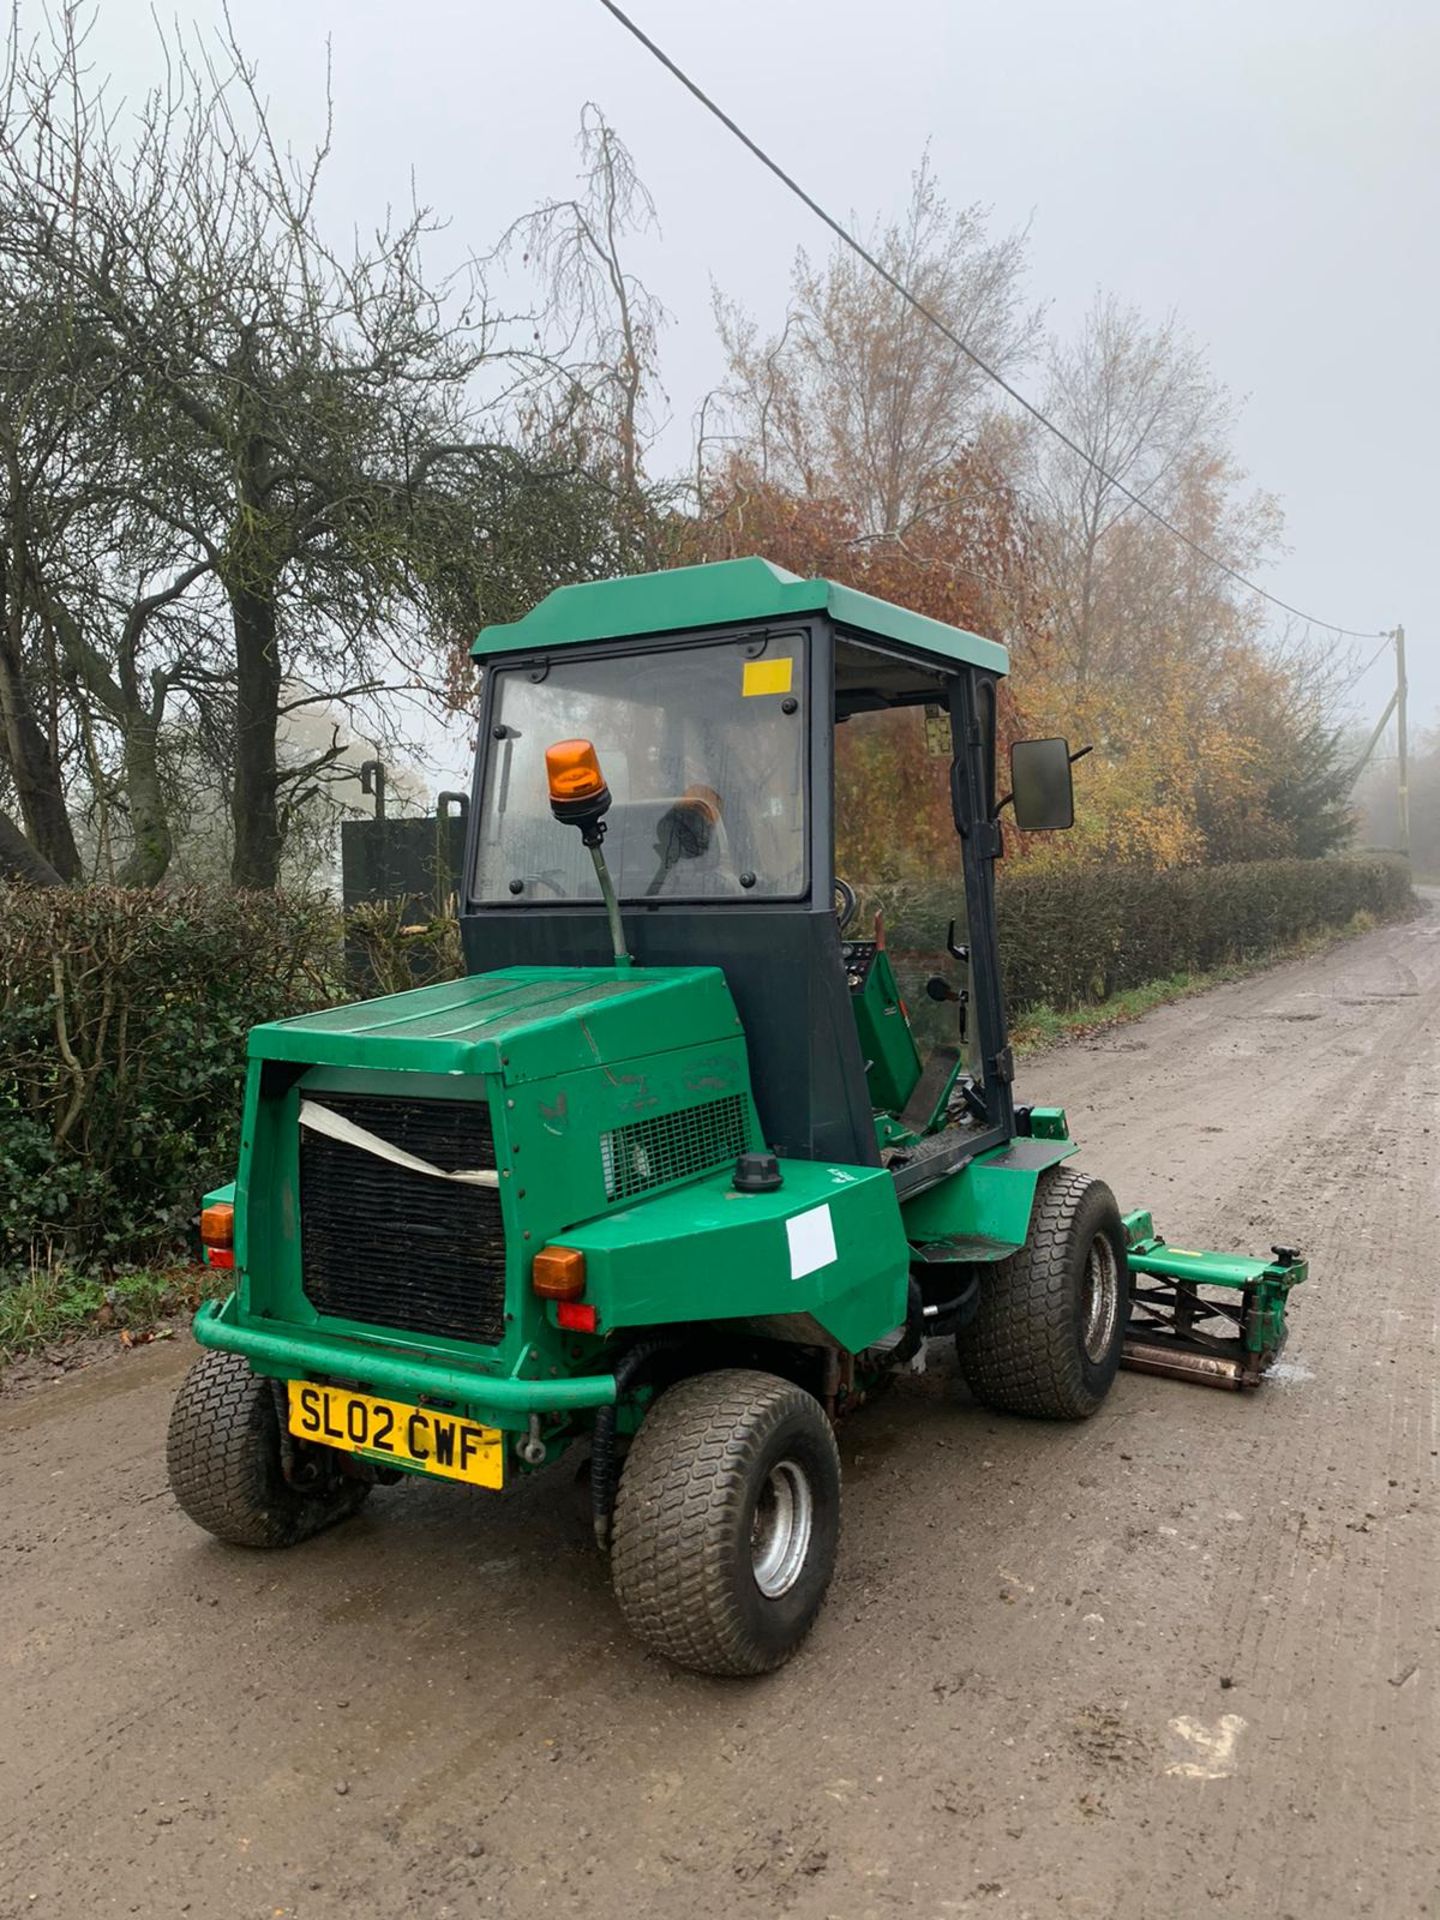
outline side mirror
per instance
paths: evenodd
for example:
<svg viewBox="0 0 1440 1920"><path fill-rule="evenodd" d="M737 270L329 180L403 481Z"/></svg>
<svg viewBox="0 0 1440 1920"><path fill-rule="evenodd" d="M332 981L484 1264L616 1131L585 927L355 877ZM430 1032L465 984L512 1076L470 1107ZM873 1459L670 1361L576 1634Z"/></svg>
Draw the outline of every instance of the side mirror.
<svg viewBox="0 0 1440 1920"><path fill-rule="evenodd" d="M1011 785L1016 826L1026 832L1069 829L1074 824L1074 802L1069 743L1060 737L1016 742L1010 749Z"/></svg>

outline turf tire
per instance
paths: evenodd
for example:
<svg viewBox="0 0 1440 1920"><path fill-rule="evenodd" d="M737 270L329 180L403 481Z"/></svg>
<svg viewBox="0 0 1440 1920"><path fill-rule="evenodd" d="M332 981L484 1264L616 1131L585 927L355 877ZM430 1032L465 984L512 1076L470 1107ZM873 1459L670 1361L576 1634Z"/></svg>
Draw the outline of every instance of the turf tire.
<svg viewBox="0 0 1440 1920"><path fill-rule="evenodd" d="M757 1675L779 1667L796 1651L814 1623L834 1572L840 1526L840 1462L831 1425L815 1397L794 1384L762 1371L731 1369L686 1378L663 1393L646 1414L625 1463L616 1506L612 1570L620 1611L638 1638L679 1665L700 1673L729 1676ZM803 1558L790 1586L772 1597L762 1590L755 1567L757 1510L798 1471L808 1490L810 1526Z"/></svg>
<svg viewBox="0 0 1440 1920"><path fill-rule="evenodd" d="M307 1448L320 1476L314 1488L303 1491L286 1482L281 1466L279 1417L272 1382L254 1375L242 1355L211 1350L203 1355L188 1372L173 1405L167 1440L167 1466L171 1490L191 1521L224 1542L247 1547L274 1548L293 1546L356 1512L371 1490L369 1481L345 1473L330 1449Z"/></svg>
<svg viewBox="0 0 1440 1920"><path fill-rule="evenodd" d="M1060 1167L1041 1174L1025 1247L982 1279L977 1312L956 1337L957 1357L966 1382L979 1400L995 1409L1039 1418L1080 1419L1092 1415L1104 1400L1119 1367L1128 1311L1129 1282L1124 1233L1118 1208L1108 1185L1077 1170ZM1108 1327L1096 1328L1087 1311L1086 1270L1094 1248L1102 1267L1107 1259L1100 1240L1108 1241L1116 1296ZM1087 1324L1095 1351L1087 1353Z"/></svg>

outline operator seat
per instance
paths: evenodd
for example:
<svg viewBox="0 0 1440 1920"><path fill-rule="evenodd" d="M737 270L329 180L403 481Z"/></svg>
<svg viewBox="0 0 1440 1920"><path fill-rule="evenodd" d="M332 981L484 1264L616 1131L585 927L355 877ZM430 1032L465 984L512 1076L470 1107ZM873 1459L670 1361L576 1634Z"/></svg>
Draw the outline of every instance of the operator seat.
<svg viewBox="0 0 1440 1920"><path fill-rule="evenodd" d="M632 897L739 897L741 889L717 799L702 798L696 788L674 798L613 804L610 814L610 834L624 849L625 892Z"/></svg>

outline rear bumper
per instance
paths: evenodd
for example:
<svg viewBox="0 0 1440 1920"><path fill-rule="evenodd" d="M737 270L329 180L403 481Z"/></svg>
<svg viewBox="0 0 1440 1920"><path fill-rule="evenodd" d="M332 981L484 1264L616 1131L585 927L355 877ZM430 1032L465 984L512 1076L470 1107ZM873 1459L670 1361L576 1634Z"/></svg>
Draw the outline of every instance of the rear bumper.
<svg viewBox="0 0 1440 1920"><path fill-rule="evenodd" d="M421 1354L367 1346L357 1341L311 1329L284 1330L239 1322L233 1295L222 1303L205 1303L196 1314L192 1331L200 1346L242 1354L261 1373L298 1378L330 1376L412 1400L422 1395L462 1404L476 1417L495 1416L494 1425L514 1424L515 1417L605 1406L616 1401L615 1377L609 1373L546 1379L491 1376Z"/></svg>

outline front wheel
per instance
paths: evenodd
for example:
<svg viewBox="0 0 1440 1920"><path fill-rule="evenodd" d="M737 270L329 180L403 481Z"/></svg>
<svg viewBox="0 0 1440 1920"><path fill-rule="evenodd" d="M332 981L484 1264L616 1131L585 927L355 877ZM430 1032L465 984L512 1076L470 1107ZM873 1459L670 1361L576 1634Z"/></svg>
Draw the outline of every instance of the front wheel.
<svg viewBox="0 0 1440 1920"><path fill-rule="evenodd" d="M333 1449L296 1444L296 1467L290 1480L284 1470L275 1383L255 1375L241 1355L210 1350L188 1372L174 1403L167 1437L167 1465L171 1490L190 1520L226 1543L272 1549L296 1544L355 1512L369 1494L369 1480L346 1472Z"/></svg>
<svg viewBox="0 0 1440 1920"><path fill-rule="evenodd" d="M1118 1208L1109 1187L1077 1170L1058 1167L1040 1176L1027 1239L1019 1252L983 1276L976 1315L956 1336L957 1356L966 1381L979 1400L999 1410L1040 1417L1074 1419L1089 1417L1103 1402L1119 1367L1129 1309L1129 1279L1124 1232Z"/></svg>
<svg viewBox="0 0 1440 1920"><path fill-rule="evenodd" d="M792 1655L814 1623L834 1571L840 1524L840 1462L830 1422L814 1397L789 1381L758 1371L732 1369L684 1379L660 1396L645 1417L626 1460L616 1508L612 1577L622 1613L637 1636L684 1668L715 1675L754 1675L775 1669Z"/></svg>

